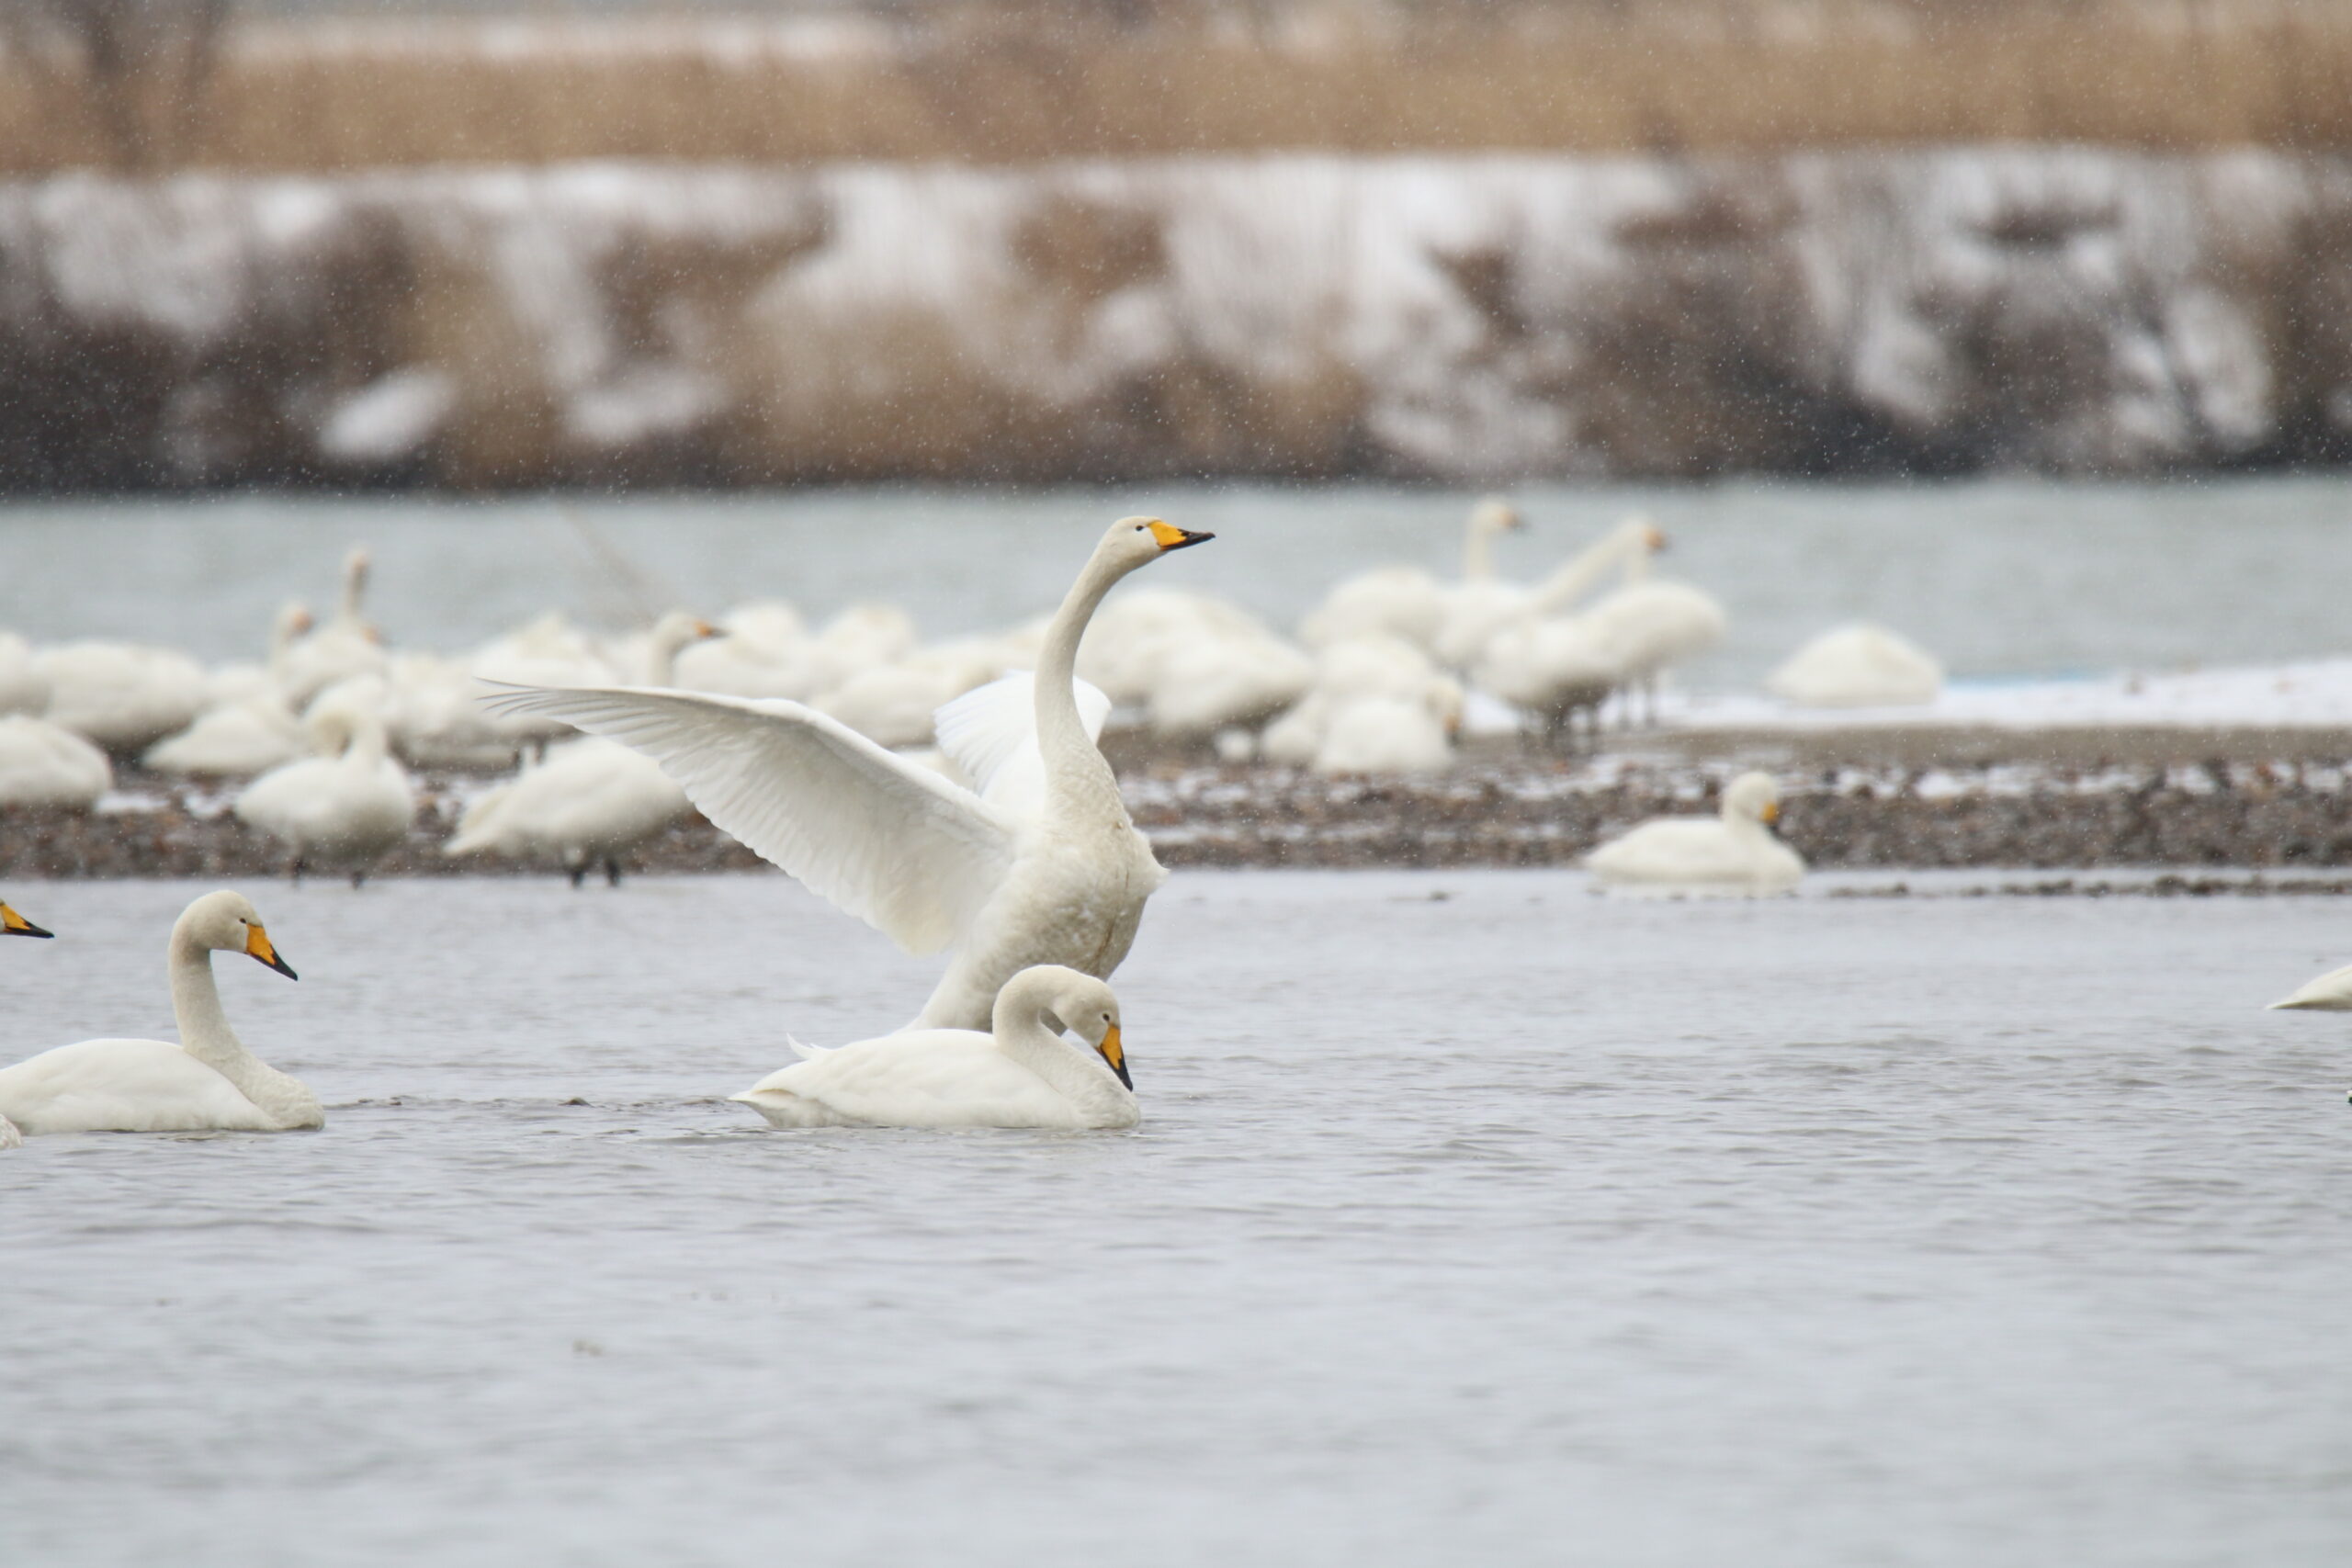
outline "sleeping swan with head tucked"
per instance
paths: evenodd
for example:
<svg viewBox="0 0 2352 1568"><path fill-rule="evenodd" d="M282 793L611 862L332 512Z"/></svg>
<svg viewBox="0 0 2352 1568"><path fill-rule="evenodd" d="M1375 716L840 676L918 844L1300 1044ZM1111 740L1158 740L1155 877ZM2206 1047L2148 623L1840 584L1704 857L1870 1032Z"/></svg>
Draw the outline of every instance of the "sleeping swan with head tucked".
<svg viewBox="0 0 2352 1568"><path fill-rule="evenodd" d="M1104 982L1062 966L1038 964L1017 973L996 998L989 1032L922 1028L823 1051L792 1043L804 1058L735 1096L777 1127L1024 1128L1104 1129L1134 1127L1140 1118L1120 1038L1119 1002ZM1060 1032L1066 1026L1083 1044L1073 1043Z"/></svg>
<svg viewBox="0 0 2352 1568"><path fill-rule="evenodd" d="M320 1126L323 1119L319 1102L300 1081L262 1063L243 1045L227 1022L209 963L212 952L243 953L292 979L296 974L277 953L254 907L237 892L207 894L188 906L173 928L168 946L171 991L181 1043L124 1038L96 1039L59 1047L0 1071L0 1116L28 1134L81 1132L279 1131Z"/></svg>
<svg viewBox="0 0 2352 1568"><path fill-rule="evenodd" d="M941 747L978 786L976 794L797 702L629 688L515 688L490 700L493 712L548 716L633 746L656 760L711 822L912 953L953 949L947 970L911 1028L984 1030L1005 982L1033 964L1058 964L1106 978L1130 951L1147 899L1166 876L1132 821L1091 732L1107 703L1083 713L1074 676L1079 643L1097 606L1117 581L1164 555L1212 538L1149 517L1128 517L1106 532L1048 626L1027 693L1011 680L972 692L937 712Z"/></svg>

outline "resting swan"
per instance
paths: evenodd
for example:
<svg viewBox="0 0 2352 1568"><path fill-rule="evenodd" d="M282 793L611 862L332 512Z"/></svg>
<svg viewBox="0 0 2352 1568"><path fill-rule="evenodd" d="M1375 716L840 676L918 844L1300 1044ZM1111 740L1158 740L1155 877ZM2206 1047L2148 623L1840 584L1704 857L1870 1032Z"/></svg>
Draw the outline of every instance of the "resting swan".
<svg viewBox="0 0 2352 1568"><path fill-rule="evenodd" d="M1060 965L1024 968L1006 983L995 1000L989 1032L923 1028L823 1051L792 1043L803 1058L730 1099L751 1105L774 1126L792 1128L855 1125L928 1128L981 1127L1083 1129L1132 1127L1141 1119L1121 1043L1118 1001L1103 981ZM1083 1049L1060 1034L1065 1025L1085 1042Z"/></svg>
<svg viewBox="0 0 2352 1568"><path fill-rule="evenodd" d="M416 811L413 790L404 771L389 755L385 726L372 710L327 697L312 706L305 726L319 754L276 768L253 782L235 800L233 811L239 820L278 840L288 851L292 880L315 864L348 870L355 889L360 886L368 868L404 839Z"/></svg>
<svg viewBox="0 0 2352 1568"><path fill-rule="evenodd" d="M1166 876L1128 816L1111 769L1091 739L1073 686L1078 645L1097 605L1118 581L1165 554L1211 538L1150 517L1118 521L1102 539L1051 622L1040 650L1030 714L1046 782L1038 811L1026 818L989 798L996 773L1029 750L1027 727L941 725L941 745L979 788L978 795L801 704L624 688L523 689L490 700L496 712L554 717L634 746L656 759L713 823L912 953L953 949L949 967L911 1028L981 1028L999 993L1015 973L1037 964L1059 964L1105 978L1127 954L1148 898Z"/></svg>
<svg viewBox="0 0 2352 1568"><path fill-rule="evenodd" d="M1719 818L1662 818L1645 822L1591 852L1584 863L1599 883L1610 888L1663 894L1750 897L1784 893L1794 888L1805 871L1804 862L1769 830L1778 816L1778 788L1770 775L1753 772L1737 776L1724 791Z"/></svg>
<svg viewBox="0 0 2352 1568"><path fill-rule="evenodd" d="M2268 1006L2274 1010L2352 1010L2352 964L2324 974L2307 983L2286 998Z"/></svg>
<svg viewBox="0 0 2352 1568"><path fill-rule="evenodd" d="M240 1043L225 1018L209 960L212 951L244 953L293 979L296 974L276 952L254 907L238 893L224 891L200 897L188 906L173 927L168 948L171 991L182 1043L128 1038L96 1039L57 1048L0 1071L0 1114L27 1134L80 1132L277 1131L320 1126L324 1119L319 1102L300 1082L262 1063Z"/></svg>

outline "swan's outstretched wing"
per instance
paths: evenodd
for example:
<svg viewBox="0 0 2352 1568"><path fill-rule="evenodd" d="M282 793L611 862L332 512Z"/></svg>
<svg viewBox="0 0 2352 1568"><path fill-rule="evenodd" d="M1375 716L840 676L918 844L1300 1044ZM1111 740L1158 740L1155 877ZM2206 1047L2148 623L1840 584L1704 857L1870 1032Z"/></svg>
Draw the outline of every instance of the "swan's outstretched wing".
<svg viewBox="0 0 2352 1568"><path fill-rule="evenodd" d="M982 798L1018 821L1034 817L1042 807L1045 792L1044 762L1036 743L1033 671L1016 671L953 700L934 711L934 733L940 748L972 782ZM1089 738L1098 739L1114 704L1105 693L1082 679L1073 679L1073 694Z"/></svg>
<svg viewBox="0 0 2352 1568"><path fill-rule="evenodd" d="M648 688L516 688L485 700L493 712L544 715L628 744L656 760L712 822L844 910L877 928L911 953L935 951L961 939L1001 882L1012 857L1013 827L1001 812L933 772L904 761L839 722L797 703L782 699L744 699Z"/></svg>

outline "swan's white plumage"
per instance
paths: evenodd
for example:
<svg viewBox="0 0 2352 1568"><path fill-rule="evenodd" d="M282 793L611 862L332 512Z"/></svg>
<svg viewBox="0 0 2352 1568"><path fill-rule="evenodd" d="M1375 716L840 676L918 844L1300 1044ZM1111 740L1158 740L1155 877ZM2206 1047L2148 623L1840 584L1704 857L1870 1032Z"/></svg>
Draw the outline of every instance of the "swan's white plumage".
<svg viewBox="0 0 2352 1568"><path fill-rule="evenodd" d="M896 755L831 717L788 699L754 700L643 688L510 691L489 700L492 710L544 716L627 744L655 759L711 822L913 954L946 948L975 919L1012 859L1013 824L996 810L933 771Z"/></svg>
<svg viewBox="0 0 2352 1568"><path fill-rule="evenodd" d="M1642 824L1592 852L1584 862L1599 884L1614 889L1665 894L1751 897L1788 892L1799 884L1805 869L1802 857L1772 835L1766 823L1777 815L1778 788L1769 775L1749 772L1726 785L1718 818L1660 818Z"/></svg>
<svg viewBox="0 0 2352 1568"><path fill-rule="evenodd" d="M0 806L89 808L113 785L112 765L99 748L78 734L49 721L20 715L0 717Z"/></svg>
<svg viewBox="0 0 2352 1568"><path fill-rule="evenodd" d="M322 1125L322 1111L307 1087L255 1058L234 1035L221 1008L209 961L211 952L246 953L288 975L250 903L233 892L216 892L191 902L173 928L167 950L172 998L182 1043L130 1038L96 1039L62 1046L0 1070L0 1117L27 1134L91 1132L279 1131Z"/></svg>
<svg viewBox="0 0 2352 1568"><path fill-rule="evenodd" d="M1046 784L1044 759L1037 746L1034 673L1021 670L976 689L942 706L933 716L937 745L985 801L1016 822L1034 818L1043 808ZM1090 739L1098 739L1114 705L1108 694L1088 682L1077 679L1072 685L1080 720Z"/></svg>
<svg viewBox="0 0 2352 1568"><path fill-rule="evenodd" d="M1806 643L1773 671L1766 682L1768 690L1785 700L1803 706L1838 707L1927 704L1936 700L1944 677L1940 664L1919 648L1885 627L1860 622L1826 632Z"/></svg>
<svg viewBox="0 0 2352 1568"><path fill-rule="evenodd" d="M1080 643L1097 606L1119 580L1163 554L1207 539L1155 519L1126 517L1107 530L1057 611L1040 646L1033 708L1046 784L1035 816L1018 819L918 760L897 756L815 710L789 701L754 702L628 688L508 691L491 700L503 712L551 716L653 754L714 823L914 953L953 945L956 952L916 1026L976 1028L1013 974L1037 964L1062 964L1097 976L1112 974L1132 945L1147 899L1165 880L1077 705L1074 668Z"/></svg>
<svg viewBox="0 0 2352 1568"><path fill-rule="evenodd" d="M2352 1010L2352 965L2346 965L2316 977L2270 1007L2277 1010Z"/></svg>
<svg viewBox="0 0 2352 1568"><path fill-rule="evenodd" d="M800 1060L730 1098L752 1106L775 1126L816 1126L1116 1128L1135 1125L1141 1118L1134 1095L1110 1065L1125 1061L1116 1035L1118 1005L1106 984L1065 967L1043 964L1020 971L1001 989L991 1011L990 1030L915 1029L822 1052L791 1042ZM1064 1022L1087 1043L1082 1048L1061 1037L1056 1026Z"/></svg>

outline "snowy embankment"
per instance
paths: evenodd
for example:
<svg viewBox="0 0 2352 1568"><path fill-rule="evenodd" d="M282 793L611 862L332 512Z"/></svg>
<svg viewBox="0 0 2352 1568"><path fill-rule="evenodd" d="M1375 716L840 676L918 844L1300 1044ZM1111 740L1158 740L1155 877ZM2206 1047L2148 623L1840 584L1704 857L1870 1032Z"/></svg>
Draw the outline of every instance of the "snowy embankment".
<svg viewBox="0 0 2352 1568"><path fill-rule="evenodd" d="M1974 728L2024 732L2075 729L2337 730L2352 733L2352 659L2337 658L2268 667L2060 680L1952 682L1931 703L1904 706L1846 708L1799 707L1765 696L1723 695L1668 698L1664 709L1668 723L1678 730L1824 731L1860 728Z"/></svg>
<svg viewBox="0 0 2352 1568"><path fill-rule="evenodd" d="M469 485L879 476L1053 479L1226 472L1459 477L2006 468L2137 472L2250 460L2352 456L2352 159L2249 153L2169 158L2065 148L1710 159L1260 157L987 168L854 164L798 171L609 165L302 177L66 178L0 186L0 472L17 486L115 486L317 479Z"/></svg>

